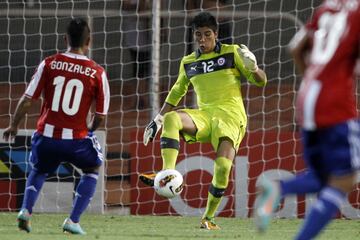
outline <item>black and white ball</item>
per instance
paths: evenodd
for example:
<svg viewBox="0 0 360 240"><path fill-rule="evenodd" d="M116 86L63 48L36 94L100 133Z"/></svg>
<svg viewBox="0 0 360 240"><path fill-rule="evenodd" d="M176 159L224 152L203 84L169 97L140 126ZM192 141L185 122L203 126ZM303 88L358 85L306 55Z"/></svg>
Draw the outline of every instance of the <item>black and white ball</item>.
<svg viewBox="0 0 360 240"><path fill-rule="evenodd" d="M154 181L154 188L157 193L162 196L168 198L172 198L177 196L180 195L183 189L183 177L179 171L172 169L167 169L159 172L157 174Z"/></svg>

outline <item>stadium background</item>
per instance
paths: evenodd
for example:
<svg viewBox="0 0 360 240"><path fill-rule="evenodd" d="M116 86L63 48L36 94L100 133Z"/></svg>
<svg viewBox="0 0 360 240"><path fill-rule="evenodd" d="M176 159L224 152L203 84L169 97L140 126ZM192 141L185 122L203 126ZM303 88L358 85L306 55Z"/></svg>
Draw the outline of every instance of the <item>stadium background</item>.
<svg viewBox="0 0 360 240"><path fill-rule="evenodd" d="M151 189L146 188L137 182L137 172L158 169L160 161L157 143L147 148L142 147L141 138L142 130L151 118L153 106L150 101L140 106L139 101L150 96L150 92L139 92L139 85L141 80L132 76L133 67L128 46L124 42L124 34L122 20L126 13L121 10L121 1L51 1L39 0L30 6L22 1L0 1L0 128L6 127L18 101L38 64L45 57L65 49L63 38L66 24L71 16L79 16L88 17L92 28L93 36L91 58L106 68L109 78L111 93L111 103L108 118L103 128L107 134L106 144L107 160L105 167L105 210L136 214L151 213L167 214L172 212L167 204L165 209L156 210L154 201L165 202L156 197ZM248 137L244 140L240 153L255 159L252 163L257 168L248 176L250 184L254 187L254 180L261 170L286 168L293 172L302 168L298 130L294 116L294 108L295 92L299 85L300 79L295 70L287 50L287 43L319 4L321 0L280 0L268 1L226 0L224 9L215 8L209 9L216 15L224 17L230 27L232 43L245 43L257 56L259 64L267 73L269 82L264 90L249 86L244 80L242 88L245 104L249 118ZM177 76L179 63L183 55L191 51L192 46L188 39L190 18L198 11L185 10L185 1L161 1L161 12L159 94L161 104ZM190 147L183 147L184 151L180 158L202 155L211 157L211 149L207 146L194 145ZM9 191L9 185L0 185L0 200L5 203L7 210L9 201L22 193ZM40 105L39 101L31 111L21 128L34 129ZM197 186L190 185L186 195L189 199L188 204L195 206L203 206L206 201L198 196L191 196L191 191L198 191ZM191 89L181 106L195 106ZM200 192L206 193L209 176L204 173ZM0 183L9 180L9 174L1 174ZM149 20L150 31L152 12L143 13ZM354 202L359 203L358 191L353 194ZM134 21L138 21L138 15L126 15ZM234 196L234 186L228 192L229 196ZM234 216L232 209L223 216ZM300 210L302 216L304 209L303 204ZM270 161L266 165L264 158ZM25 179L10 179L14 181Z"/></svg>

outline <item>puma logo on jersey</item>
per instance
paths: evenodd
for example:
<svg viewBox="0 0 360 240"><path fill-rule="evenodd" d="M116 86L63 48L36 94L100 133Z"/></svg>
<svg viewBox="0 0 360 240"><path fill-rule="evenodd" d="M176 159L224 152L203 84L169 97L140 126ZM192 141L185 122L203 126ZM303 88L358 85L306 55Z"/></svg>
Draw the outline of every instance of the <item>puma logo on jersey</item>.
<svg viewBox="0 0 360 240"><path fill-rule="evenodd" d="M192 65L191 70L196 71L197 67L197 65L194 66L193 67Z"/></svg>

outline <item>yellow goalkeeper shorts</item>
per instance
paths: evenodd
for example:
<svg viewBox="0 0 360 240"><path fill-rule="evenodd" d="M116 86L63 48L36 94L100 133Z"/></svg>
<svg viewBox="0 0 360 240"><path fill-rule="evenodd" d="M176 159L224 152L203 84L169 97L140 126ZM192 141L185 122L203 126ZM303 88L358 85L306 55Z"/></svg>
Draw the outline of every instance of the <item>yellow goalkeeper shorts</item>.
<svg viewBox="0 0 360 240"><path fill-rule="evenodd" d="M186 142L191 143L197 142L206 143L211 143L216 152L219 144L219 139L226 137L232 140L234 149L237 151L244 136L246 131L246 119L242 119L242 117L238 115L227 112L220 109L205 110L195 109L181 109L180 111L186 112L190 116L197 127L197 132L195 137L186 133L182 133L183 136Z"/></svg>

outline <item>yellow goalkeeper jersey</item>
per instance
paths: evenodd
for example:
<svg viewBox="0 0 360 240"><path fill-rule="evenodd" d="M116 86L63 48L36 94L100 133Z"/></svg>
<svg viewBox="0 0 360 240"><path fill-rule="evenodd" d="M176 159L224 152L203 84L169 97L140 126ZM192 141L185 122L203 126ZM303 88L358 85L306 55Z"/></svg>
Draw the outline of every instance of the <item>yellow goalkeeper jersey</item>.
<svg viewBox="0 0 360 240"><path fill-rule="evenodd" d="M226 44L222 44L218 42L213 52L205 54L201 54L198 50L189 55L184 56L180 64L179 74L176 82L171 89L165 101L173 106L177 106L179 102L186 93L191 82L197 95L197 102L200 110L213 111L211 110L220 109L229 113L235 117L242 117L242 122L246 124L246 115L241 93L240 77L242 73L251 83L257 85L256 80L249 71L245 69L242 60L237 51L239 46L235 44L231 45Z"/></svg>

